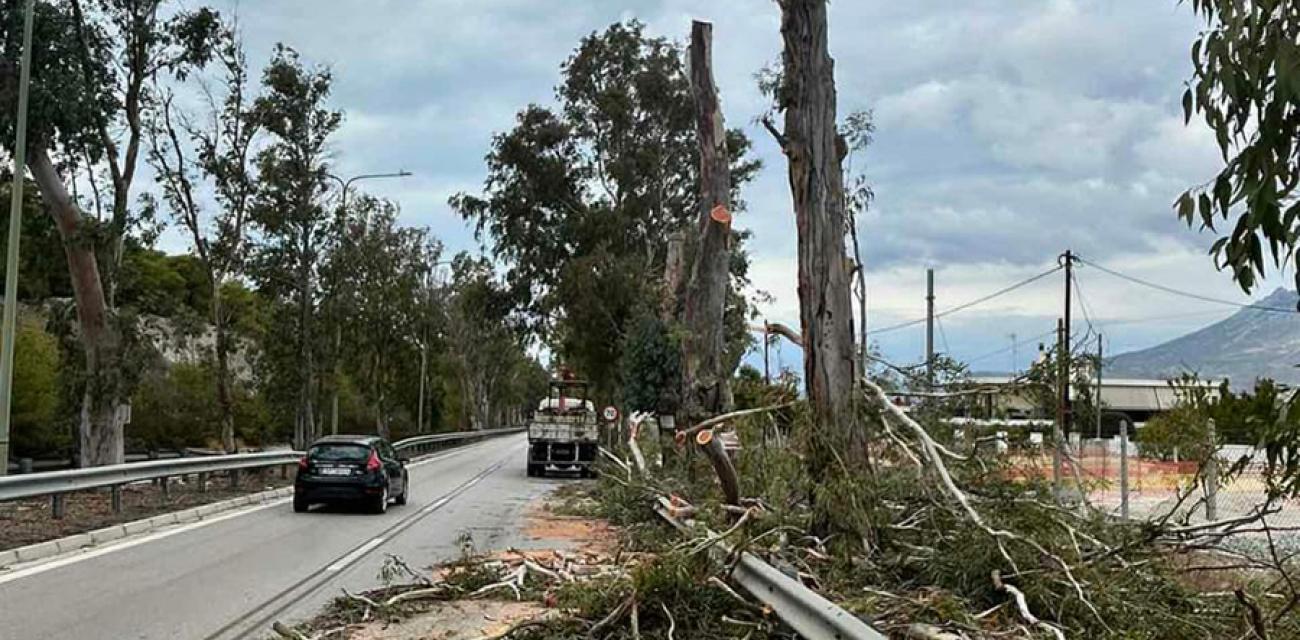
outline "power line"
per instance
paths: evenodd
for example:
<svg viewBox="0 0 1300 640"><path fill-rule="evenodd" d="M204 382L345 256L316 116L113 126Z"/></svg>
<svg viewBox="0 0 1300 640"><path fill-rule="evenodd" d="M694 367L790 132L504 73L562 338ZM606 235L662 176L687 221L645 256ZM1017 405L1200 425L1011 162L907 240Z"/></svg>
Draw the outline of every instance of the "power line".
<svg viewBox="0 0 1300 640"><path fill-rule="evenodd" d="M1290 314L1296 314L1298 310L1254 304L1241 303L1207 296L1162 285L1116 271L1076 256L1076 260L1115 277L1137 284L1175 295L1207 302L1247 309Z"/></svg>
<svg viewBox="0 0 1300 640"><path fill-rule="evenodd" d="M1057 272L1064 267L1058 265L1051 269L976 299L935 314L935 319L948 315L953 314L983 303L1022 287L1030 284ZM868 335L880 334L918 325L926 322L925 317L869 331Z"/></svg>
<svg viewBox="0 0 1300 640"><path fill-rule="evenodd" d="M1076 273L1072 273L1072 282L1075 292L1079 298L1080 308L1082 310L1084 318L1090 330L1093 330L1094 326L1104 329L1101 325L1100 321L1094 321L1091 308L1084 295L1078 278Z"/></svg>
<svg viewBox="0 0 1300 640"><path fill-rule="evenodd" d="M966 363L971 363L1001 354L1010 351L1015 348L1029 344L1055 334L1057 330L1053 329L1041 334L1023 339L1015 342L1011 345L970 358L965 360Z"/></svg>

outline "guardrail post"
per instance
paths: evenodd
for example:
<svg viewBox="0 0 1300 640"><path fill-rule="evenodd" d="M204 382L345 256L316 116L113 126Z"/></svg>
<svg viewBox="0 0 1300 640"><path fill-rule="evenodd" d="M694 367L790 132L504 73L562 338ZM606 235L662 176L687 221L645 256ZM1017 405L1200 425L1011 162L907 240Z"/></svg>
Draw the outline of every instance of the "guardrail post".
<svg viewBox="0 0 1300 640"><path fill-rule="evenodd" d="M65 498L64 494L52 494L52 517L55 519L62 519L65 514Z"/></svg>
<svg viewBox="0 0 1300 640"><path fill-rule="evenodd" d="M122 509L122 500L121 485L113 485L110 490L111 496L111 506L113 513L121 513Z"/></svg>
<svg viewBox="0 0 1300 640"><path fill-rule="evenodd" d="M228 471L229 479L229 485L231 489L236 489L239 485L239 481L240 471L237 469L232 469Z"/></svg>
<svg viewBox="0 0 1300 640"><path fill-rule="evenodd" d="M164 501L168 500L170 497L170 483L168 477L165 476L158 479L159 485L161 489L161 494Z"/></svg>
<svg viewBox="0 0 1300 640"><path fill-rule="evenodd" d="M30 458L21 458L19 461L19 474L28 474L32 473L33 460Z"/></svg>
<svg viewBox="0 0 1300 640"><path fill-rule="evenodd" d="M281 465L280 469L281 471L281 479L289 479L289 471L290 465Z"/></svg>
<svg viewBox="0 0 1300 640"><path fill-rule="evenodd" d="M202 493L206 493L208 490L208 473L198 473L198 479L199 491Z"/></svg>

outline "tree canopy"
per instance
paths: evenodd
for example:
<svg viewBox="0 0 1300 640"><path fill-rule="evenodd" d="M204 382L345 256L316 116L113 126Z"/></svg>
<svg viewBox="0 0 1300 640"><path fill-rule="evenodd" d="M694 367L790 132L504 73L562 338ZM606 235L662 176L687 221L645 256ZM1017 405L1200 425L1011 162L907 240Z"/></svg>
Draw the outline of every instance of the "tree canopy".
<svg viewBox="0 0 1300 640"><path fill-rule="evenodd" d="M1227 270L1247 294L1266 273L1266 253L1276 269L1297 258L1297 239L1300 235L1300 202L1295 191L1300 181L1300 83L1300 6L1293 2L1240 2L1236 0L1192 0L1190 4L1205 26L1191 47L1192 77L1181 100L1186 122L1198 115L1214 134L1225 166L1207 182L1183 193L1174 205L1179 216L1187 222L1222 234L1210 248L1218 267ZM1215 226L1220 220L1229 225L1221 231ZM1295 280L1300 286L1300 271Z"/></svg>

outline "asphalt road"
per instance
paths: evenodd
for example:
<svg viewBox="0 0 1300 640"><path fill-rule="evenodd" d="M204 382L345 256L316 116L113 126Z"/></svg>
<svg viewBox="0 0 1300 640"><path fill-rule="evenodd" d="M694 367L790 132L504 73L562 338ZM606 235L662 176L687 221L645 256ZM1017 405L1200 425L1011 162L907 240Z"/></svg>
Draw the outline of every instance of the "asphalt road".
<svg viewBox="0 0 1300 640"><path fill-rule="evenodd" d="M0 574L0 639L171 639L222 640L268 637L271 622L305 619L345 588L355 591L375 586L386 554L398 555L417 567L458 556L465 533L479 550L528 545L518 531L527 503L565 480L526 478L524 461L527 439L521 434L472 445L411 465L411 498L406 506L391 506L385 515L369 515L358 510L314 508L309 514L295 514L287 500L147 535L43 565Z"/></svg>

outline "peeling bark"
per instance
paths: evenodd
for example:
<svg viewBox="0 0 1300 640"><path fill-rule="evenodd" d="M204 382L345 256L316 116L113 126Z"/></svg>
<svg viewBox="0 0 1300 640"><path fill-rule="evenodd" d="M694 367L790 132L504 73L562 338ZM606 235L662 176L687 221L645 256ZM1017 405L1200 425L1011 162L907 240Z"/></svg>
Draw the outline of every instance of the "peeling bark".
<svg viewBox="0 0 1300 640"><path fill-rule="evenodd" d="M729 154L726 146L725 125L711 66L712 24L697 21L692 24L690 48L690 79L696 106L696 127L700 158L700 206L696 252L685 294L685 339L683 345L683 415L691 422L729 409L728 371L724 367L725 338L723 325L730 258L731 187Z"/></svg>
<svg viewBox="0 0 1300 640"><path fill-rule="evenodd" d="M112 322L92 241L83 235L82 214L68 193L62 178L51 161L46 149L36 146L29 150L28 166L37 184L47 211L55 222L63 244L72 284L85 366L85 382L78 428L78 464L83 467L122 463L124 459L124 435L120 409L125 400L119 386L120 377L116 372L121 356L121 337Z"/></svg>
<svg viewBox="0 0 1300 640"><path fill-rule="evenodd" d="M783 137L798 234L798 282L806 390L821 437L811 444L809 466L816 479L833 462L835 448L849 469L857 468L866 461L865 435L853 419L854 348L849 276L844 241L846 211L841 164L847 149L837 130L834 64L828 52L826 0L781 0L783 49L783 83L778 96L784 115Z"/></svg>

